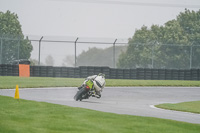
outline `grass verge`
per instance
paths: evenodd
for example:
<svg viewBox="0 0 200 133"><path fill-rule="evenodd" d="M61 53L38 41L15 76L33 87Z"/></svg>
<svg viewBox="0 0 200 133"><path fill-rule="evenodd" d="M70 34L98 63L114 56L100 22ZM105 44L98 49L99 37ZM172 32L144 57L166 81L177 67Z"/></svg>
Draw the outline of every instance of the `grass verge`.
<svg viewBox="0 0 200 133"><path fill-rule="evenodd" d="M167 103L158 105L156 105L156 107L165 109L172 110L187 112L196 113L200 114L200 101L192 101L190 102L185 102L174 104Z"/></svg>
<svg viewBox="0 0 200 133"><path fill-rule="evenodd" d="M200 124L194 124L161 119L148 117L144 117L125 115L119 115L111 113L107 113L85 109L71 107L53 104L42 102L37 102L19 99L20 100L16 100L10 97L0 96L0 132L3 133L28 133L64 133L68 132L73 133L83 132L92 133L124 133L122 132L131 133L192 133L199 133L200 129Z"/></svg>
<svg viewBox="0 0 200 133"><path fill-rule="evenodd" d="M19 85L20 88L32 88L49 87L73 87L81 85L84 80L85 79L75 78L59 78L41 77L31 77L27 78L14 76L0 76L0 88L3 89L10 89L15 88L16 85Z"/></svg>
<svg viewBox="0 0 200 133"><path fill-rule="evenodd" d="M59 78L41 77L32 77L26 78L10 76L0 76L0 89L9 89L16 88L14 87L18 84L20 88L29 88L48 87L77 87L81 85L83 83L84 79L78 78ZM200 86L200 82L198 81L189 81L171 80L134 80L116 79L106 79L106 86L193 86L198 87Z"/></svg>

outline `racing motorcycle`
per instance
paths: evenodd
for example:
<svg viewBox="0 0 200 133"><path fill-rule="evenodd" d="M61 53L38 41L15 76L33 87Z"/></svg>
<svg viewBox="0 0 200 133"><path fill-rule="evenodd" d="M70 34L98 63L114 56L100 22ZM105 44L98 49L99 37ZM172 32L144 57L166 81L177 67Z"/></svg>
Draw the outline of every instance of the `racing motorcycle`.
<svg viewBox="0 0 200 133"><path fill-rule="evenodd" d="M86 81L85 85L82 86L79 90L78 92L77 90L76 96L75 94L74 98L77 102L78 100L82 101L82 99L87 99L91 96L94 96L95 93L94 84L92 80L87 80L89 81Z"/></svg>

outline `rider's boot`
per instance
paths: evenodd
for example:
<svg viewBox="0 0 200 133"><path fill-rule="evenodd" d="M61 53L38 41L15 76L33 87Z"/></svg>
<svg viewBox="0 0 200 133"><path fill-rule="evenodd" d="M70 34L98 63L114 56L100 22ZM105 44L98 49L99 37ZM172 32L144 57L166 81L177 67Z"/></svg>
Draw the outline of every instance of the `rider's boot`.
<svg viewBox="0 0 200 133"><path fill-rule="evenodd" d="M101 98L101 96L100 92L97 91L96 93L92 94L92 97Z"/></svg>

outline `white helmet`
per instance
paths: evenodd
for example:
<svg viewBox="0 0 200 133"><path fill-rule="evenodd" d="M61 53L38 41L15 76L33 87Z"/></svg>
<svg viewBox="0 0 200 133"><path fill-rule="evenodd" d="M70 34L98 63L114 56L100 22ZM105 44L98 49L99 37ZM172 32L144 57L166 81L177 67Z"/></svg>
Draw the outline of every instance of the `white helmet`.
<svg viewBox="0 0 200 133"><path fill-rule="evenodd" d="M104 89L105 83L105 78L103 74L99 74L94 80L94 86L97 92L98 91L102 91L103 87Z"/></svg>

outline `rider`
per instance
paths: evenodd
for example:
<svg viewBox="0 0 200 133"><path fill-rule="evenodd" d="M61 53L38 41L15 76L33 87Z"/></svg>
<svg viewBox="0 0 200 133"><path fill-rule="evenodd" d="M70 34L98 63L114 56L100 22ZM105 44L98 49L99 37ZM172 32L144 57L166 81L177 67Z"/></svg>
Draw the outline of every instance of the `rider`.
<svg viewBox="0 0 200 133"><path fill-rule="evenodd" d="M93 97L100 98L101 97L101 93L99 92L103 92L102 91L105 86L105 82L106 84L105 79L105 75L101 73L97 74L99 75L95 75L87 77L83 84L83 86L82 84L79 88L78 86L79 91L85 84L88 80L92 80L94 84L94 88L96 93L92 95Z"/></svg>

